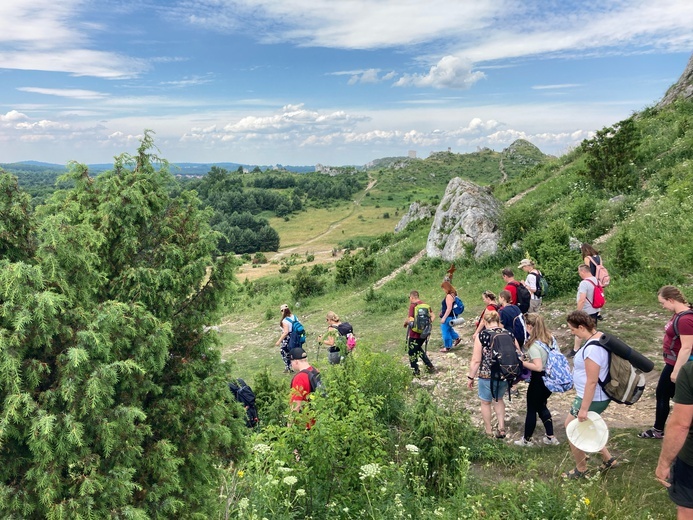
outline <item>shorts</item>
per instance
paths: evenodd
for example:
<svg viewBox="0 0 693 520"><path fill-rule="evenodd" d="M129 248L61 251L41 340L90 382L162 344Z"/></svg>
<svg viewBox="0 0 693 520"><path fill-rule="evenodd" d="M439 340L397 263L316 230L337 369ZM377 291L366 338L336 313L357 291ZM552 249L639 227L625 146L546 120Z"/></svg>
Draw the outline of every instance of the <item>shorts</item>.
<svg viewBox="0 0 693 520"><path fill-rule="evenodd" d="M671 485L668 489L669 497L677 506L693 509L693 466L689 465L677 457L672 466L670 476Z"/></svg>
<svg viewBox="0 0 693 520"><path fill-rule="evenodd" d="M482 401L491 402L493 399L491 388L492 379L482 378L478 378L478 396ZM493 390L496 394L496 400L502 399L504 395L508 392L508 383L505 381L493 381ZM496 385L498 382L498 388L496 391Z"/></svg>
<svg viewBox="0 0 693 520"><path fill-rule="evenodd" d="M611 401L607 400L605 401L592 401L588 410L593 411L599 414L605 411ZM583 399L580 397L576 396L571 406L570 414L576 418L581 407Z"/></svg>

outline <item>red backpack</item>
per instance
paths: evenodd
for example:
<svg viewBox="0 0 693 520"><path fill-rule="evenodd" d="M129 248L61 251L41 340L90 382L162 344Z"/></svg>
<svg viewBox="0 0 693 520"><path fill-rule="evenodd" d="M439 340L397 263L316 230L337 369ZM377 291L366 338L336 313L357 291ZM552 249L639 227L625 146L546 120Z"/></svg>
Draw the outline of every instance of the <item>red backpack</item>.
<svg viewBox="0 0 693 520"><path fill-rule="evenodd" d="M588 300L592 307L596 309L603 307L606 301L602 285L599 283L595 284L591 279L585 279L594 286L593 301Z"/></svg>

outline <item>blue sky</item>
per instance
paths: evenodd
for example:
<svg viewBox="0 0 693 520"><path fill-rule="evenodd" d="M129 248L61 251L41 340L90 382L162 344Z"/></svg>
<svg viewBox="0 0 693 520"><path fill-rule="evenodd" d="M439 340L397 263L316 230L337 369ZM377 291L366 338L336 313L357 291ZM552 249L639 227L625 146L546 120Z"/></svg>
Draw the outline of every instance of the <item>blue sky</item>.
<svg viewBox="0 0 693 520"><path fill-rule="evenodd" d="M362 164L380 157L405 155L411 149L424 158L432 151L470 152L484 146L500 151L518 138L526 138L548 153L563 154L598 129L655 103L682 73L693 50L693 0L541 0L188 0L152 1L4 0L0 5L0 162L34 160L64 164L71 159L86 163L111 162L114 155L135 150L144 129L152 129L162 156L173 162L234 162L252 164Z"/></svg>

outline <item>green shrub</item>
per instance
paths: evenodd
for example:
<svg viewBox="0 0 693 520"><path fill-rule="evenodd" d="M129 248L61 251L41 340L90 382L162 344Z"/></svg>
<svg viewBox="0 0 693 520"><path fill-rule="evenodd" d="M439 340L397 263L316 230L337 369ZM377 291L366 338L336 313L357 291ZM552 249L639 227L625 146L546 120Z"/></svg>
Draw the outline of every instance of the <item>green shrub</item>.
<svg viewBox="0 0 693 520"><path fill-rule="evenodd" d="M303 266L296 274L295 278L291 282L293 289L292 295L294 299L299 300L308 297L324 294L325 290L325 282L319 277L314 275Z"/></svg>

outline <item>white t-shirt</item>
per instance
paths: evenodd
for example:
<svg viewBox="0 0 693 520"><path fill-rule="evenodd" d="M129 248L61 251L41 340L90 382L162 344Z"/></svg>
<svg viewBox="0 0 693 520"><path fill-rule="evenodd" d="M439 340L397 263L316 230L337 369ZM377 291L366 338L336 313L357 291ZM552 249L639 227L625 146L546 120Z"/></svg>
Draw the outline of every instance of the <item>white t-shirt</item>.
<svg viewBox="0 0 693 520"><path fill-rule="evenodd" d="M599 380L604 381L608 375L609 352L605 349L594 340L590 340L587 344L580 349L575 355L573 359L573 379L576 392L579 397L583 398L587 378L585 367L585 359L590 359L599 365ZM594 394L593 401L605 401L610 399L604 392L598 382Z"/></svg>
<svg viewBox="0 0 693 520"><path fill-rule="evenodd" d="M539 299L535 293L537 289L537 274L534 270L527 274L525 281L525 285L530 289L531 299Z"/></svg>

